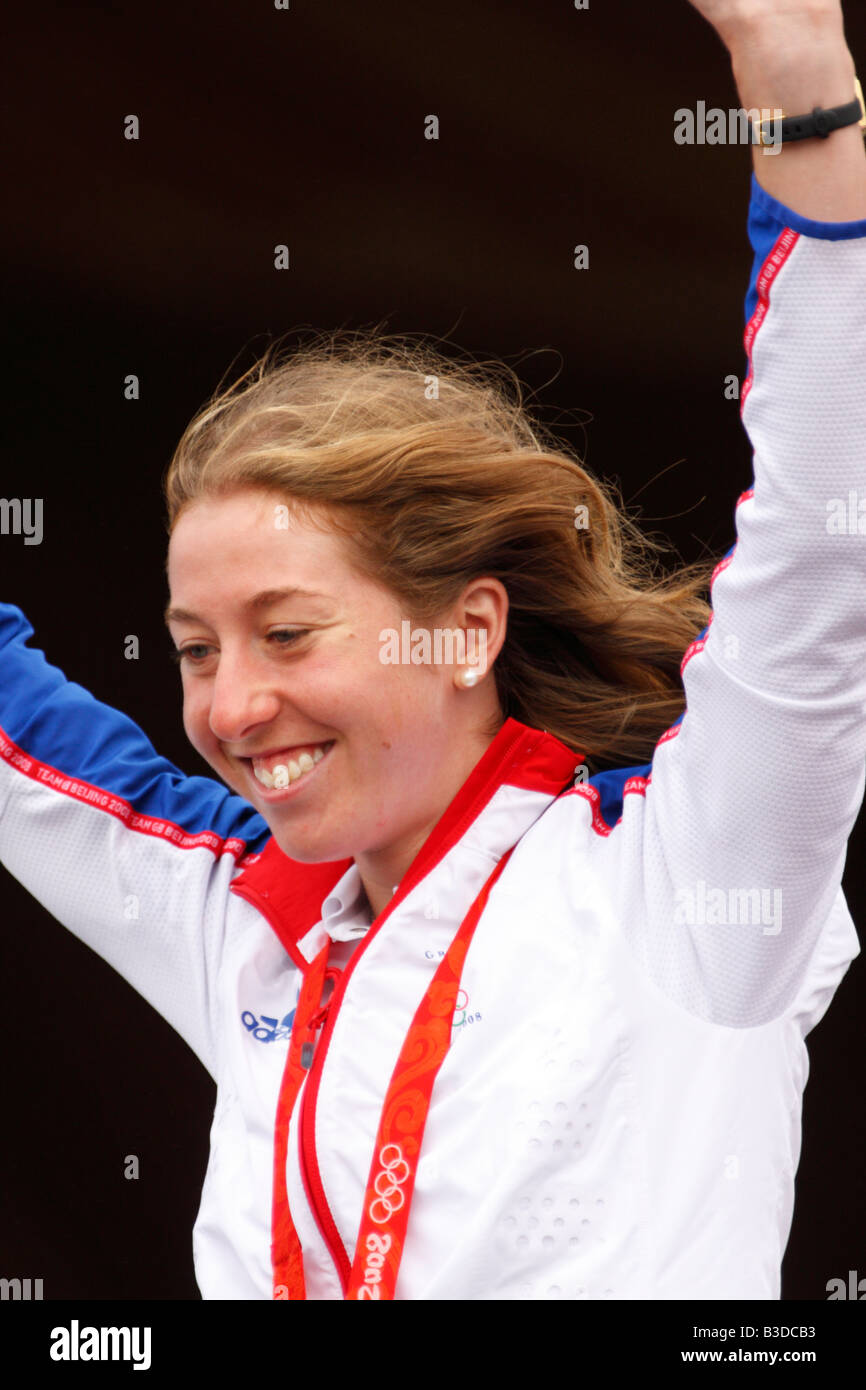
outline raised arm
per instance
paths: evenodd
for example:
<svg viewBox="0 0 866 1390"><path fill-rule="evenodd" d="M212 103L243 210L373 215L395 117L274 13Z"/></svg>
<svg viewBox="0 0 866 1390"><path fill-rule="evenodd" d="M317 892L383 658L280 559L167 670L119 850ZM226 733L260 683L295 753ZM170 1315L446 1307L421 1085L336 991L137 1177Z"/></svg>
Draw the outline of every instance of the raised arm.
<svg viewBox="0 0 866 1390"><path fill-rule="evenodd" d="M33 630L18 607L0 603L0 860L46 909L112 965L177 1029L212 1073L213 1061L210 1009L223 942L228 887L240 855L261 848L270 833L255 809L214 780L188 776L157 754L137 724L69 680L28 643Z"/></svg>
<svg viewBox="0 0 866 1390"><path fill-rule="evenodd" d="M852 101L855 91L855 63L846 43L841 0L689 0L717 30L729 52L742 108L770 112L781 110L788 117L812 112L817 105L828 110ZM752 145L753 168L760 185L775 199L802 217L823 222L843 222L866 218L866 148L861 127L851 124L824 139L814 138L778 145Z"/></svg>
<svg viewBox="0 0 866 1390"><path fill-rule="evenodd" d="M755 264L746 303L748 372L741 395L742 418L753 449L754 482L736 508L737 542L714 573L711 624L684 656L685 715L657 744L650 773L625 782L621 820L597 851L617 861L618 918L657 984L683 1006L726 1027L757 1026L779 1016L833 967L835 981L858 947L840 892L848 838L863 799L866 748L866 162L858 127L765 155L755 146L749 229ZM837 4L695 2L701 12L750 14L749 25L727 29L744 105L782 108L789 116L850 100L854 72L840 35ZM828 161L819 179L813 172L821 157ZM786 46L773 40L786 28Z"/></svg>

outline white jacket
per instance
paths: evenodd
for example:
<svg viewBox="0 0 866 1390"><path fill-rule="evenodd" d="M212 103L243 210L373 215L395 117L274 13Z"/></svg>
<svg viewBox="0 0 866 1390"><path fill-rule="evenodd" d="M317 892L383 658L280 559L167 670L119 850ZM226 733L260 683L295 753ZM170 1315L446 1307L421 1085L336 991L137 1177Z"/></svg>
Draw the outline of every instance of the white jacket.
<svg viewBox="0 0 866 1390"><path fill-rule="evenodd" d="M573 783L575 756L549 735L508 720L446 811L372 931L354 863L303 866L285 858L255 810L214 780L187 777L156 754L133 721L94 700L25 643L33 633L18 607L0 604L0 858L41 903L128 979L183 1036L218 1084L210 1159L194 1236L196 1274L204 1298L269 1299L274 1115L301 972L331 934L343 973L290 1127L286 1184L311 1300L343 1297L384 1092L417 1003L474 896L504 851L517 845L480 921L466 960L452 1044L434 1087L396 1297L407 1299L776 1299L791 1216L808 1058L803 1038L821 1017L859 945L840 887L846 844L864 793L866 519L858 509L866 489L866 223L810 223L770 199L753 179L748 227L756 261L746 303L750 375L743 392L743 420L754 450L755 485L738 502L736 546L716 570L712 623L684 656L687 714L659 740L651 763Z"/></svg>

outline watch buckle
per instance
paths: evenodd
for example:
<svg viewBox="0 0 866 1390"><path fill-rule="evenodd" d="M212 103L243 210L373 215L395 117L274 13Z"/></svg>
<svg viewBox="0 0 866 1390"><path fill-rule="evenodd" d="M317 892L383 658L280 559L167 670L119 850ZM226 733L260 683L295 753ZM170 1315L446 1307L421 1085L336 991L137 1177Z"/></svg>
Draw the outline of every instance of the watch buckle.
<svg viewBox="0 0 866 1390"><path fill-rule="evenodd" d="M762 146L768 146L775 143L773 139L769 137L765 139L763 129L764 125L774 126L777 120L780 122L785 118L786 114L783 109L780 116L771 116L751 122L753 128L757 134L757 142Z"/></svg>

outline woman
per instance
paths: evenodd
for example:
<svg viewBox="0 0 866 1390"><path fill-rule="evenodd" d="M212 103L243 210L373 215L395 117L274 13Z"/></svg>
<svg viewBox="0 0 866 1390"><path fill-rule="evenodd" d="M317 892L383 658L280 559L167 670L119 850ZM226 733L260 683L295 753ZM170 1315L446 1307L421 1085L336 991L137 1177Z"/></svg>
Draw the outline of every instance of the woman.
<svg viewBox="0 0 866 1390"><path fill-rule="evenodd" d="M863 795L863 562L854 539L831 529L827 504L861 485L866 433L860 378L866 352L866 156L855 124L754 157L744 423L755 448L755 486L739 500L736 548L716 569L711 622L692 573L655 585L607 495L513 403L426 351L360 341L263 364L191 422L168 471L170 631L181 661L186 735L227 786L181 775L155 753L134 725L46 667L18 608L2 605L3 861L56 916L98 950L175 1025L218 1082L210 1161L194 1237L197 1277L205 1298L776 1298L793 1199L807 1035L859 947L840 887L845 844ZM837 3L695 3L729 47L743 107L800 114L850 103L855 81ZM46 877L47 851L60 845L61 868Z"/></svg>

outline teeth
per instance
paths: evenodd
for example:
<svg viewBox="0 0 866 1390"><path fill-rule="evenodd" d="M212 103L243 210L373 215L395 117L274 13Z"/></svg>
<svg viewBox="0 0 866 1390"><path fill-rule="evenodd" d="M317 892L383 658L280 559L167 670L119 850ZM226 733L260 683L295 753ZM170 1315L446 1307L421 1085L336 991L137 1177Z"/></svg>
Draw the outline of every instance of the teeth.
<svg viewBox="0 0 866 1390"><path fill-rule="evenodd" d="M272 768L268 768L264 760L254 758L252 762L255 778L268 789L281 789L288 786L313 768L324 756L324 749L320 746L316 746L311 754L306 751L300 754L297 760L293 759L277 763Z"/></svg>

